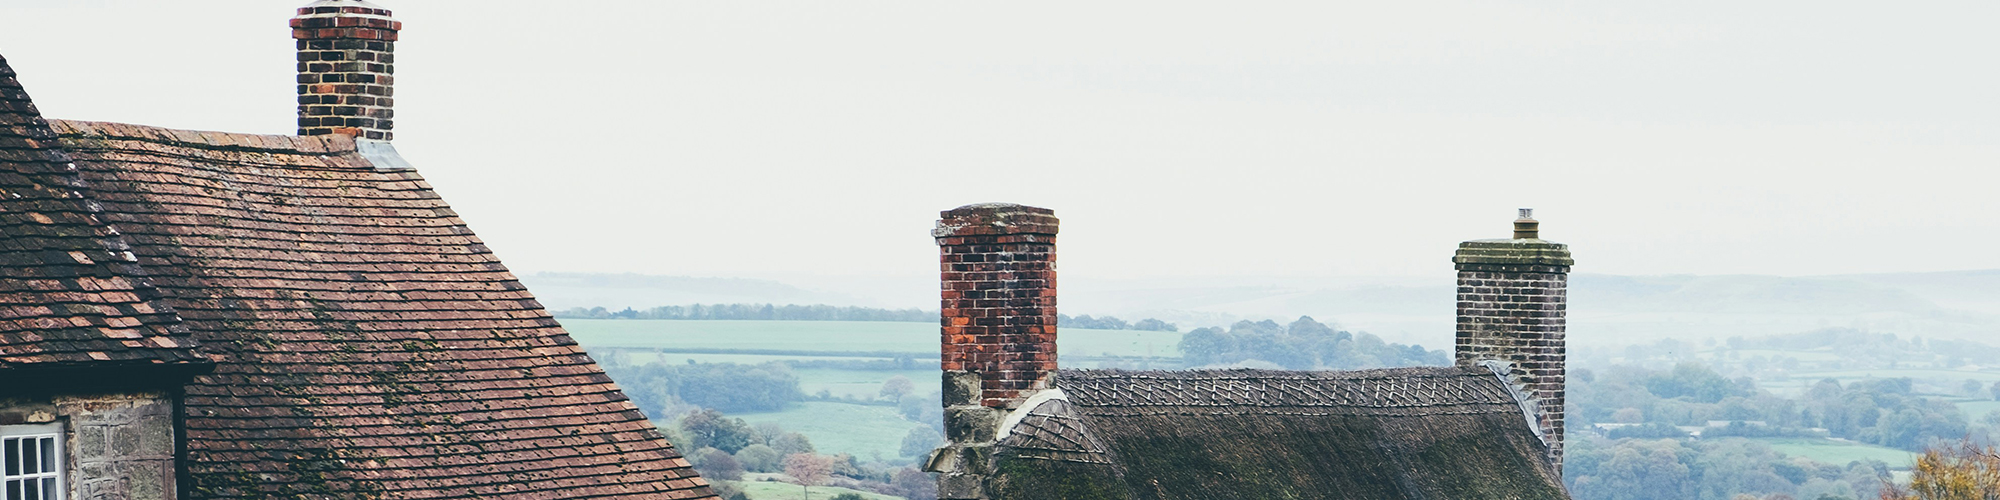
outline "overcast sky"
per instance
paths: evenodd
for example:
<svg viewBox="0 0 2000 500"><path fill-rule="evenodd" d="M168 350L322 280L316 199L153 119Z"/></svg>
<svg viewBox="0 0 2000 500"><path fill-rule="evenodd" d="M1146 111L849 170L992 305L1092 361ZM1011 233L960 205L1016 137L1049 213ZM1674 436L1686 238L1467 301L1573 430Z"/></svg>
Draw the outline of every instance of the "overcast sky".
<svg viewBox="0 0 2000 500"><path fill-rule="evenodd" d="M631 272L717 276L928 275L936 266L928 230L942 208L1000 200L1053 208L1063 220L1063 273L1077 279L1208 275L1442 275L1457 241L1506 236L1515 207L1537 207L1546 237L1573 245L1581 273L1815 274L2000 268L2000 68L2000 2L1486 2L596 1L379 1L406 24L398 48L396 145L514 270ZM293 50L286 21L303 1L9 0L0 3L0 49L46 116L237 132L293 132Z"/></svg>

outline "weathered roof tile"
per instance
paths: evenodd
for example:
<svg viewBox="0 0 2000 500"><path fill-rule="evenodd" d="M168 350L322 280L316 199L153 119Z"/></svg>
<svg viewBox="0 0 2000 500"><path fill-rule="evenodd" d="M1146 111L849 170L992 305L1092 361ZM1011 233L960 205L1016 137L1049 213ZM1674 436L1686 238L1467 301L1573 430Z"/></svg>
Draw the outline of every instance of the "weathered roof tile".
<svg viewBox="0 0 2000 500"><path fill-rule="evenodd" d="M169 307L152 304L147 297L156 296L141 267L129 265L120 252L129 247L121 235L100 217L102 208L92 199L93 188L66 163L69 156L60 151L48 123L40 117L15 79L0 79L0 122L9 125L0 129L0 234L5 234L5 254L0 256L0 318L0 342L8 356L0 357L0 370L33 369L104 362L198 366L209 363L192 349L196 344ZM0 57L0 74L12 75L4 59ZM156 342L136 342L132 339L160 339Z"/></svg>
<svg viewBox="0 0 2000 500"><path fill-rule="evenodd" d="M995 498L1049 499L1096 495L1109 498L1546 499L1567 499L1558 476L1516 399L1496 374L1486 368L1428 367L1353 371L1198 370L1179 371L1063 370L1055 378L1063 396L1028 409L996 450L1005 477Z"/></svg>
<svg viewBox="0 0 2000 500"><path fill-rule="evenodd" d="M0 319L0 369L33 364L106 362L215 363L215 370L187 385L184 403L191 493L195 498L262 498L304 494L399 498L712 498L688 464L415 172L377 172L346 137L265 136L176 130L112 123L41 120L11 78L0 80L0 159Z"/></svg>

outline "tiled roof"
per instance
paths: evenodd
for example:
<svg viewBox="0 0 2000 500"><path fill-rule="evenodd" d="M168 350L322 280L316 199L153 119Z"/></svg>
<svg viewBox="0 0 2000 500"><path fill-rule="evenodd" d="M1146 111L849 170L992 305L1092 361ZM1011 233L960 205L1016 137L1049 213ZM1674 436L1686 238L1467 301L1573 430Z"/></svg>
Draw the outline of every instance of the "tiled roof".
<svg viewBox="0 0 2000 500"><path fill-rule="evenodd" d="M709 495L705 483L414 170L378 171L342 136L268 136L185 131L106 123L57 121L52 123L111 224L118 226L168 302L219 363L213 374L198 377L187 389L189 456L195 496L205 498L259 497L317 491L390 498L695 498Z"/></svg>
<svg viewBox="0 0 2000 500"><path fill-rule="evenodd" d="M1003 478L996 498L1060 498L1086 496L1175 499L1244 498L1403 499L1555 499L1568 498L1541 442L1505 382L1488 367L1430 367L1351 371L1202 370L1175 371L1062 370L1055 381L1063 396L1032 407L999 443Z"/></svg>
<svg viewBox="0 0 2000 500"><path fill-rule="evenodd" d="M93 188L81 176L4 61L0 57L0 236L0 331L0 371L88 365L199 366L208 362L194 352L195 342L170 307L162 304L116 226L108 223L100 205L93 198Z"/></svg>
<svg viewBox="0 0 2000 500"><path fill-rule="evenodd" d="M216 365L185 387L187 457L191 498L711 498L705 482L415 171L375 169L344 136L295 137L198 132L95 122L42 121L7 72L0 90L0 221L7 238L0 241L0 363L135 359L193 362L192 339Z"/></svg>

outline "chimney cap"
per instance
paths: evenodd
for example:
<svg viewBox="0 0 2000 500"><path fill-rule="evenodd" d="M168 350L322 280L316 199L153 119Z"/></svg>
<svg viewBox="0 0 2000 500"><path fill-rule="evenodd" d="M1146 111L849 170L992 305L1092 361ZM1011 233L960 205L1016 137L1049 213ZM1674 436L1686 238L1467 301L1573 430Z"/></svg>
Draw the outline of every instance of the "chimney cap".
<svg viewBox="0 0 2000 500"><path fill-rule="evenodd" d="M365 0L318 0L298 9L298 18L323 17L377 17L386 19L393 14L390 10Z"/></svg>
<svg viewBox="0 0 2000 500"><path fill-rule="evenodd" d="M937 238L959 237L981 235L1004 235L1027 234L1054 236L1058 232L1059 221L1051 209L1008 203L982 203L962 206L951 210L942 211L932 235Z"/></svg>
<svg viewBox="0 0 2000 500"><path fill-rule="evenodd" d="M366 0L317 0L307 5L308 8L315 7L340 7L344 6L353 7L361 7L381 9L382 7Z"/></svg>
<svg viewBox="0 0 2000 500"><path fill-rule="evenodd" d="M1460 271L1498 265L1536 265L1561 266L1559 272L1566 272L1573 261L1567 245L1540 239L1538 229L1539 224L1532 216L1532 208L1519 208L1519 218L1515 220L1513 239L1482 239L1462 242L1452 260Z"/></svg>

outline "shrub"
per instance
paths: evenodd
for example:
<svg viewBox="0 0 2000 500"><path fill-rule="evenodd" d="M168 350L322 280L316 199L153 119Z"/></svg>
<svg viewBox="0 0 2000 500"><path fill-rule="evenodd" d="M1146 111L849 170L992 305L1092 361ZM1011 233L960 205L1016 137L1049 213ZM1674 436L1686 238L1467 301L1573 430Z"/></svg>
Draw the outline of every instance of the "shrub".
<svg viewBox="0 0 2000 500"><path fill-rule="evenodd" d="M783 454L771 447L763 444L755 444L744 448L735 454L735 458L747 471L756 472L780 472L783 467Z"/></svg>

